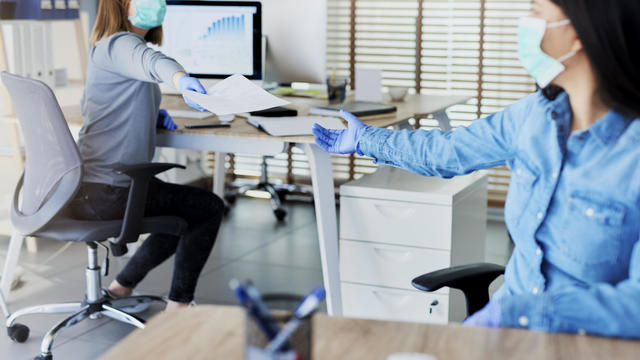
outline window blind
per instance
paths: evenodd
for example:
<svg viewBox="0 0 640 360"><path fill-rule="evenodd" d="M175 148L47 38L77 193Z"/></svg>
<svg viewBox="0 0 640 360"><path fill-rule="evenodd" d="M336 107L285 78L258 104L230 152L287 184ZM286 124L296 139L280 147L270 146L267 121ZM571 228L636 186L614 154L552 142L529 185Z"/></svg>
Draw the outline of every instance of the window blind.
<svg viewBox="0 0 640 360"><path fill-rule="evenodd" d="M536 90L535 83L522 67L517 56L517 28L519 18L527 16L530 10L530 0L483 0L483 27L481 63L478 99L478 116L482 117L498 111ZM490 174L489 191L489 205L495 207L502 207L505 201L511 172L505 167L500 167L492 170Z"/></svg>
<svg viewBox="0 0 640 360"><path fill-rule="evenodd" d="M469 125L473 120L498 111L535 90L535 84L522 68L517 58L516 37L518 18L528 15L530 0L328 0L327 55L327 71L354 80L356 67L381 69L383 77L383 86L403 86L411 88L411 92L464 95L472 98L468 103L451 107L448 112L453 127ZM308 182L309 171L306 158L300 150L294 148L268 161L271 175L284 181ZM375 168L371 159L357 156L333 156L334 172L337 184L373 172ZM491 206L503 207L509 180L509 171L505 167L490 170L490 186L489 201ZM231 172L237 177L255 177L259 175L260 156L237 155L233 157ZM411 120L414 127L427 129L437 127L437 121L431 118Z"/></svg>

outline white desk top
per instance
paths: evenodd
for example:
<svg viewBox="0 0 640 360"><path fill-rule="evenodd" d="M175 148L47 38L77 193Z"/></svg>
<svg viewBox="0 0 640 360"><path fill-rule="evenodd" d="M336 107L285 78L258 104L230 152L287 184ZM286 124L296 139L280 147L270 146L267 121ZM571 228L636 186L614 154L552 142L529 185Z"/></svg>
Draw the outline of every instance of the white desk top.
<svg viewBox="0 0 640 360"><path fill-rule="evenodd" d="M199 136L222 138L259 140L283 142L308 143L314 143L314 136L273 137L248 124L246 119L236 118L231 124L231 128L201 129L184 129L184 123L195 123L199 120L179 118L173 119L179 125L179 129L174 132L163 130L158 131L160 143L164 139L165 135L169 137L184 137L190 142L196 141ZM386 127L394 125L413 117L445 110L450 106L463 103L469 100L469 96L429 95L410 95L402 102L388 102L398 107L397 111L386 116L377 116L370 119L362 119L368 124L375 127ZM291 103L288 107L297 108L299 116L306 116L311 107L328 104L325 100L286 97ZM75 125L82 125L82 117L79 106L66 106L62 109L68 123ZM189 109L180 96L164 95L161 107L167 109ZM385 93L385 100L389 100ZM214 119L207 119L204 121L211 121Z"/></svg>

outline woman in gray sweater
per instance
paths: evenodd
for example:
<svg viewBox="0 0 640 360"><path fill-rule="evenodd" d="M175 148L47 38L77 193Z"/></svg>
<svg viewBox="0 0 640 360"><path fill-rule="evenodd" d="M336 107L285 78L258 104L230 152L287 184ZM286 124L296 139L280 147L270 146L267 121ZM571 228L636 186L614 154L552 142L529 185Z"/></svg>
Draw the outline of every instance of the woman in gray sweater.
<svg viewBox="0 0 640 360"><path fill-rule="evenodd" d="M81 219L109 220L123 218L130 179L114 170L122 165L151 162L154 153L156 128L160 127L175 131L177 127L165 110L159 110L161 95L158 82L172 83L178 89L207 93L199 81L187 75L183 67L174 60L148 47L147 43L162 44L162 24L166 10L165 0L101 0L92 36L92 47L88 66L86 86L82 104L84 123L79 136L78 145L84 161L84 178L80 191L72 205L74 216ZM145 216L179 216L189 223L188 233L181 237L153 233L143 244L108 288L114 296L128 296L149 271L175 254L174 271L167 309L183 307L192 302L198 277L213 247L223 214L224 202L209 191L192 187L166 183L155 178L149 186ZM185 98L190 106L202 110L198 105Z"/></svg>

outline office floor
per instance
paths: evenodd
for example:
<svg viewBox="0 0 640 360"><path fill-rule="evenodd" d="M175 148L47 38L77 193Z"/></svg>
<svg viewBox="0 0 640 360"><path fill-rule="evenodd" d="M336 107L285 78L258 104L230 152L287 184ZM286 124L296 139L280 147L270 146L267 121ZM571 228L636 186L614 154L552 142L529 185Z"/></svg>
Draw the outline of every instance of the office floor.
<svg viewBox="0 0 640 360"><path fill-rule="evenodd" d="M225 220L213 252L202 274L196 296L197 303L233 304L234 300L226 284L231 278L252 279L262 291L303 294L313 287L322 284L322 277L313 205L309 203L288 203L289 213L286 223L278 225L272 215L268 201L245 198L240 198L231 213ZM86 264L86 247L82 244L72 244L63 251L59 252L65 244L44 240L38 240L39 251L35 254L23 253L20 264L21 281L18 287L11 295L9 307L13 310L30 305L51 302L78 301L82 299L84 288L84 268ZM133 330L130 326L107 319L85 321L61 332L55 342L54 353L55 358L68 360L97 358ZM43 335L62 315L34 315L20 320L31 328L31 335L25 344L12 343L3 331L0 335L0 358L13 360L30 359L39 353L39 344ZM488 262L505 263L510 251L504 223L491 221L488 223L486 257ZM173 263L171 259L150 274L139 286L137 291L141 293L164 295L168 293ZM6 222L8 203L8 190L12 185L3 180L0 184L0 223ZM106 285L124 264L125 258L112 258L110 275L103 281ZM4 263L9 238L0 232L0 266ZM162 310L161 306L155 305L141 316L147 318Z"/></svg>

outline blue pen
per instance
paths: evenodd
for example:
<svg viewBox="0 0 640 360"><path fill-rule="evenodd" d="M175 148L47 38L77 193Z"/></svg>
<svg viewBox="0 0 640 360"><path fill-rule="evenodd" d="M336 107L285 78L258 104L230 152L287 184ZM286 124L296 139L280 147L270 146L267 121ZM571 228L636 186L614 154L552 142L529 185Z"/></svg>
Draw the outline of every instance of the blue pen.
<svg viewBox="0 0 640 360"><path fill-rule="evenodd" d="M250 283L244 286L236 280L231 280L229 284L234 293L241 305L247 309L248 315L252 317L269 341L277 335L279 328L274 319L272 318L268 308L264 303L257 289Z"/></svg>
<svg viewBox="0 0 640 360"><path fill-rule="evenodd" d="M261 293L259 291L251 281L245 281L244 286L251 302L254 306L256 311L257 316L262 319L266 328L267 340L271 340L276 336L280 329L276 322L271 315L271 312L267 305L263 301Z"/></svg>
<svg viewBox="0 0 640 360"><path fill-rule="evenodd" d="M292 319L288 321L282 329L277 335L269 344L266 349L271 352L275 352L281 349L285 345L289 338L297 329L300 325L303 319L315 312L321 303L325 299L326 291L321 287L317 287L310 292L300 303L294 311Z"/></svg>
<svg viewBox="0 0 640 360"><path fill-rule="evenodd" d="M229 281L229 285L231 289L241 305L244 307L248 308L250 306L249 301L249 297L244 288L237 280L233 279Z"/></svg>

